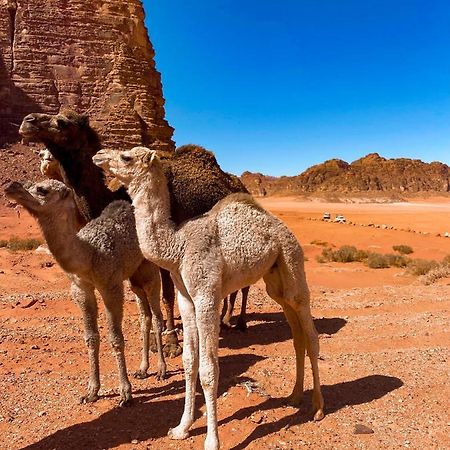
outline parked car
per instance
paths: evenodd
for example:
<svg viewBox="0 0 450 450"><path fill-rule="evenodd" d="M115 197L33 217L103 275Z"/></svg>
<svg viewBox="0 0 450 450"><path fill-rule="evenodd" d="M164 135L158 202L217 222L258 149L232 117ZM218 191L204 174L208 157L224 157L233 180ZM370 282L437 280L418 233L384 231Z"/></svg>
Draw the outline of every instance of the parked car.
<svg viewBox="0 0 450 450"><path fill-rule="evenodd" d="M331 220L331 214L327 212L326 211L323 215L323 220Z"/></svg>
<svg viewBox="0 0 450 450"><path fill-rule="evenodd" d="M345 217L342 215L337 215L335 219L334 218L334 222L339 223L345 223L346 221Z"/></svg>

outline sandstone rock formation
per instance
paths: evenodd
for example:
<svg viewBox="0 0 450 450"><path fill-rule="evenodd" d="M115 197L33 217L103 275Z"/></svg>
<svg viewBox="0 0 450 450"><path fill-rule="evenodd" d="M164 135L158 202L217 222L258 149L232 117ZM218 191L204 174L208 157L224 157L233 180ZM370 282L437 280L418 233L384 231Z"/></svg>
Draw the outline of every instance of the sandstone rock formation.
<svg viewBox="0 0 450 450"><path fill-rule="evenodd" d="M153 48L149 40L144 22L144 12L141 0L76 0L0 0L0 141L13 140L17 135L17 126L28 112L38 111L56 113L62 107L69 107L79 112L87 112L91 117L91 122L101 135L106 145L119 144L126 147L159 141L161 147L173 149L172 130L165 119L164 103L160 75L155 68Z"/></svg>
<svg viewBox="0 0 450 450"><path fill-rule="evenodd" d="M373 192L390 194L392 193L407 194L423 192L450 193L450 167L440 162L425 163L421 161L406 158L388 159L382 157L375 152L350 163L337 159L333 159L311 167L298 176L277 178L246 172L240 177L248 189L255 195L328 193L348 195L348 194Z"/></svg>

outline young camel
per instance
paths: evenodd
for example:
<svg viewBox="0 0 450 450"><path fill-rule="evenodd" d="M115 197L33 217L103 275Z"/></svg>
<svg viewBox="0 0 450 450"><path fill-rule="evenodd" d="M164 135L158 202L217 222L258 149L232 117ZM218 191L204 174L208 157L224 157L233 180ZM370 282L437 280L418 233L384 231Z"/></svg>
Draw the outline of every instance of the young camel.
<svg viewBox="0 0 450 450"><path fill-rule="evenodd" d="M98 289L104 301L108 323L110 341L117 361L119 376L120 406L128 405L132 399L130 382L127 375L124 352L124 340L122 332L123 304L123 281L129 278L135 273L143 258L138 245L133 208L127 201L114 201L105 208L99 217L91 221L78 232L78 211L71 190L62 183L55 180L47 180L36 184L31 184L26 188L16 181L5 189L6 195L20 204L35 217L45 237L48 246L57 261L72 281L71 290L73 298L82 311L90 368L90 375L87 394L80 399L83 403L97 400L100 387L99 366L99 351L100 339L97 322L98 311L94 290ZM153 282L148 284L142 283L152 310L147 313L152 315L158 351L158 365L157 378L165 378L166 368L162 347L161 335L163 324L159 298L160 286ZM149 264L146 268L154 272L147 274L146 279L159 280L157 267ZM127 236L127 240L121 239L120 236Z"/></svg>
<svg viewBox="0 0 450 450"><path fill-rule="evenodd" d="M209 450L219 448L216 406L219 367L218 362L219 310L221 299L240 288L251 285L263 276L268 294L282 306L292 331L296 356L296 381L292 394L287 398L290 404L299 405L303 395L305 348L311 360L313 379L313 407L315 420L322 420L324 404L320 386L318 362L319 348L318 336L311 316L309 294L304 269L304 258L302 249L293 235L282 222L264 210L247 194L232 194L216 204L211 211L178 227L171 221L169 194L163 163L155 152L143 147L137 147L129 151L122 152L103 150L92 158L96 164L120 179L127 188L134 204L139 243L145 257L170 271L179 292L178 300L184 328L184 344L183 359L186 381L185 408L179 425L168 433L174 439L185 439L193 422L196 380L199 371L207 409L207 434L204 447Z"/></svg>
<svg viewBox="0 0 450 450"><path fill-rule="evenodd" d="M35 113L27 115L23 120L19 132L25 141L43 142L60 166L64 183L73 189L83 224L99 215L111 201L121 199L131 201L123 188L113 192L108 189L102 171L92 163L92 157L100 148L100 138L90 124L87 116L78 114L73 111L64 111L54 115ZM213 154L198 145L185 145L174 151L166 152L167 162L167 176L170 184L172 218L178 224L208 211L221 199L234 192L246 192L246 188L239 179L222 171ZM161 276L163 296L163 304L166 311L166 342L164 349L167 356L176 356L181 353L174 322L174 287L169 273L161 269ZM145 281L146 266L150 262L144 261L133 278L132 288L140 298L138 304L145 303L145 293L139 280ZM141 310L141 321L142 339L144 343L142 364L136 375L140 378L145 377L146 356L145 342L148 342L149 318Z"/></svg>

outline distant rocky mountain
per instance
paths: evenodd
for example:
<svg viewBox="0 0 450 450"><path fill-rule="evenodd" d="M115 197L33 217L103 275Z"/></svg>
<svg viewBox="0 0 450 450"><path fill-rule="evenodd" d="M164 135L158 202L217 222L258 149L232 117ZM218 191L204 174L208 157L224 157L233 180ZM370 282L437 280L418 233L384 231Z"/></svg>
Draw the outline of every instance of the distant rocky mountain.
<svg viewBox="0 0 450 450"><path fill-rule="evenodd" d="M256 173L244 172L240 177L252 194L260 196L279 194L310 194L317 193L342 194L346 195L351 194L376 193L383 194L411 194L423 192L444 193L450 193L450 167L444 163L438 162L426 163L419 160L403 158L393 159L387 159L376 153L372 153L351 163L338 159L333 159L311 167L297 176L271 177Z"/></svg>

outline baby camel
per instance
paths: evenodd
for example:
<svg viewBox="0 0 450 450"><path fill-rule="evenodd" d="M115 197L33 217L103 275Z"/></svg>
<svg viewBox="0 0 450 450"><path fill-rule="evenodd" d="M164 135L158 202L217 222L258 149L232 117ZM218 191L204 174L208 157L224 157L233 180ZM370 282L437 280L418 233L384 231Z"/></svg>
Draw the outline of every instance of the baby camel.
<svg viewBox="0 0 450 450"><path fill-rule="evenodd" d="M313 407L315 420L322 420L324 404L320 386L318 363L319 347L318 336L311 317L309 293L304 270L304 258L302 249L293 235L282 222L268 213L247 194L233 194L218 202L208 213L185 222L178 227L171 221L169 193L163 165L156 152L143 147L136 147L131 150L122 152L101 149L93 159L96 164L120 179L127 188L134 205L139 243L145 257L170 271L179 292L178 301L184 329L184 344L183 359L186 381L185 408L179 425L168 433L174 439L185 439L193 422L196 380L199 371L207 409L207 434L204 447L209 450L219 448L216 406L219 368L218 362L219 310L221 299L240 288L251 285L263 276L268 294L282 306L292 331L296 356L296 381L292 394L287 398L290 404L299 405L303 395L305 348L311 360L313 379Z"/></svg>
<svg viewBox="0 0 450 450"><path fill-rule="evenodd" d="M16 181L4 189L7 196L19 203L35 217L44 235L50 250L57 261L72 281L71 290L72 296L82 311L90 368L90 376L87 395L81 398L81 402L91 402L97 400L100 387L99 366L99 350L100 340L97 321L98 313L94 289L98 289L104 301L109 331L110 340L117 362L119 375L121 406L127 405L132 399L130 382L127 375L124 351L124 338L122 332L123 304L123 281L131 277L142 262L142 255L139 250L135 228L135 222L132 205L124 201L114 201L107 206L98 218L92 220L80 230L78 226L78 212L72 191L61 182L54 180L48 180L25 187ZM161 378L165 376L166 368L162 348L161 333L163 326L159 295L160 285L153 282L145 286L151 309L147 314L152 316L158 351L158 368L157 377ZM148 274L150 280L159 280L157 267L149 263L148 270L153 269L155 273ZM121 238L127 235L127 241Z"/></svg>

